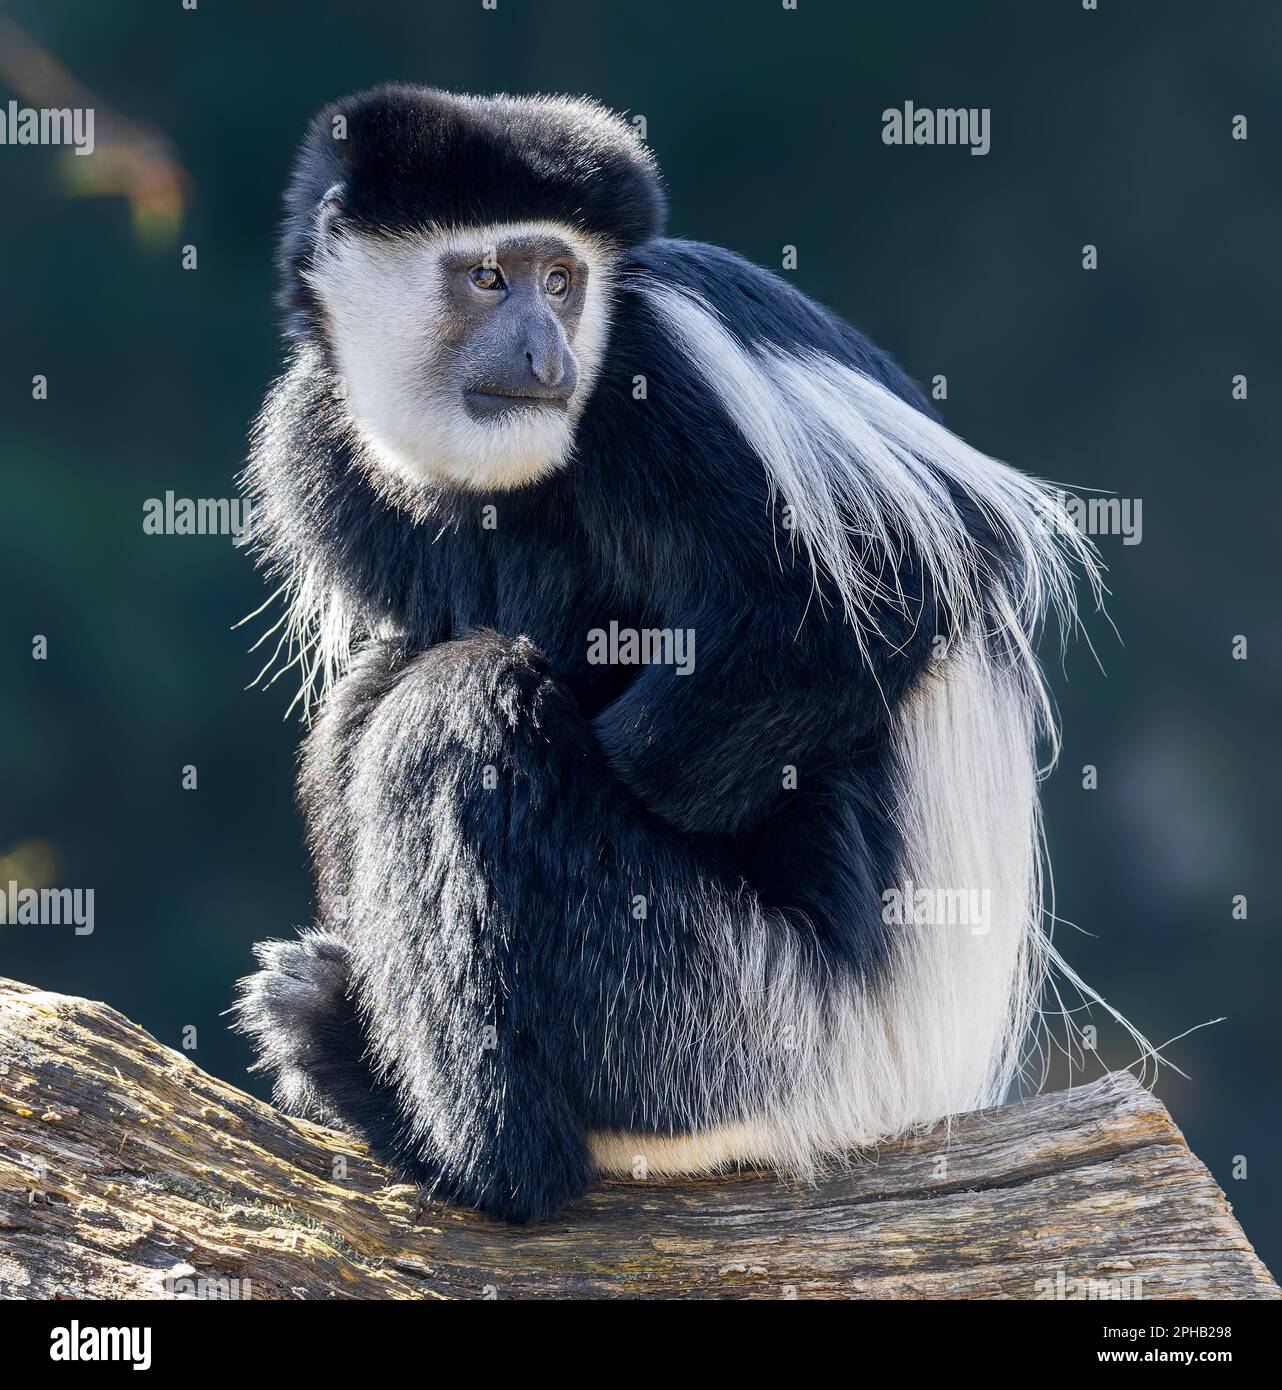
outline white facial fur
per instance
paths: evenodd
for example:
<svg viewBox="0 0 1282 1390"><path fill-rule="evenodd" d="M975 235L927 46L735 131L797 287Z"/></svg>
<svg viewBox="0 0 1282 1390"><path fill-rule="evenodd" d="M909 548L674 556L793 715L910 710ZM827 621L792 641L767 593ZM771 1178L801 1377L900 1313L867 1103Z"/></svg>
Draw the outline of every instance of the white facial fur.
<svg viewBox="0 0 1282 1390"><path fill-rule="evenodd" d="M572 448L575 430L599 370L608 330L612 257L605 246L574 229L552 221L435 230L384 237L350 233L323 242L306 277L323 306L351 418L373 464L398 484L414 489L445 483L478 490L512 488L530 483L565 465ZM505 241L549 234L567 241L589 268L587 295L572 346L579 370L579 382L565 412L523 411L495 420L470 419L457 390L441 381L433 369L439 358L437 327L442 322L441 263L445 258L472 257L479 263L488 252L501 254Z"/></svg>

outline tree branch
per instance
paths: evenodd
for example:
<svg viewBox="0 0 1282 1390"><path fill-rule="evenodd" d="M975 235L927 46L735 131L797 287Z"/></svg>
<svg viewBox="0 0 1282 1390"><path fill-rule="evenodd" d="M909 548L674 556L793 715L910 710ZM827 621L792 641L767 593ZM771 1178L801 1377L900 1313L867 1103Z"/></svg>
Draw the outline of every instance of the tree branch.
<svg viewBox="0 0 1282 1390"><path fill-rule="evenodd" d="M813 1187L786 1186L770 1175L740 1174L686 1182L606 1181L547 1225L517 1230L419 1200L346 1135L287 1117L205 1072L104 1005L0 980L0 1296L13 1298L249 1296L255 1298L1036 1298L1093 1294L1153 1298L1278 1298L1280 1292L1246 1239L1212 1177L1189 1149L1163 1106L1126 1074L963 1119L943 1131L894 1145Z"/></svg>

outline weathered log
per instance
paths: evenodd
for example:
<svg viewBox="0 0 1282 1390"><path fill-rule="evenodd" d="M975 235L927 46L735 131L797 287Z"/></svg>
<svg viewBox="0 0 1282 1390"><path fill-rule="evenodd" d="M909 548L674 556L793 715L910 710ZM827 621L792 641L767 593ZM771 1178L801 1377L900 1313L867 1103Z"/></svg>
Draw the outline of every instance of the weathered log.
<svg viewBox="0 0 1282 1390"><path fill-rule="evenodd" d="M1164 1107L1126 1074L958 1120L950 1128L888 1146L810 1187L751 1172L695 1181L605 1181L549 1224L517 1230L430 1202L371 1160L350 1136L287 1117L211 1075L102 1004L0 980L0 1295L8 1298L245 1296L256 1298L1026 1298L1086 1295L1157 1298L1278 1298L1280 1292L1250 1245L1211 1175L1190 1151Z"/></svg>

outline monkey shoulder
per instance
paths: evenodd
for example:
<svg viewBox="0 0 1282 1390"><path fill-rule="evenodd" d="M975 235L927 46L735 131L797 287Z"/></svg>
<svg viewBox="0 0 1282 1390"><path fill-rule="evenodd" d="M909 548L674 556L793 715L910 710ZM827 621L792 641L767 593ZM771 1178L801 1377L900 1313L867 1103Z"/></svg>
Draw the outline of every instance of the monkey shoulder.
<svg viewBox="0 0 1282 1390"><path fill-rule="evenodd" d="M822 354L873 379L924 413L934 415L934 410L922 389L887 352L829 308L809 296L782 275L759 266L727 248L680 238L655 238L632 251L624 275L625 286L653 280L694 296L713 308L731 335L748 351L768 348L790 354Z"/></svg>
<svg viewBox="0 0 1282 1390"><path fill-rule="evenodd" d="M669 611L701 606L717 593L760 626L774 623L780 633L803 629L815 642L836 638L843 652L852 646L848 635L821 617L841 610L830 580L815 570L798 541L791 502L804 507L809 498L791 498L776 489L737 407L765 415L785 429L795 407L770 371L753 367L766 355L797 358L822 353L878 381L918 408L927 409L919 390L886 353L784 279L723 248L680 239L656 238L632 250L618 269L609 348L582 423L574 468L575 484L588 536L602 539L602 553L639 585L663 578ZM692 343L672 314L674 293L698 307L705 321L715 320L716 336ZM735 400L735 377L747 378L750 388ZM887 613L887 631L899 629L899 614Z"/></svg>

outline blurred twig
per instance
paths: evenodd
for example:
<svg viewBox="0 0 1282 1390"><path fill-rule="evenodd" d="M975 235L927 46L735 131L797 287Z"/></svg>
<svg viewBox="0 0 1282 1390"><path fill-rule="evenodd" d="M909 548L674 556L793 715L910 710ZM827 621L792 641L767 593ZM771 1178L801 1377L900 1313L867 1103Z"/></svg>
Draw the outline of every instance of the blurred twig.
<svg viewBox="0 0 1282 1390"><path fill-rule="evenodd" d="M0 74L32 107L87 109L94 111L95 148L90 158L76 158L71 150L61 151L60 172L69 193L80 196L121 196L129 201L134 230L148 242L170 242L177 235L192 188L192 178L177 160L166 136L155 128L125 118L83 85L16 22L0 14Z"/></svg>

